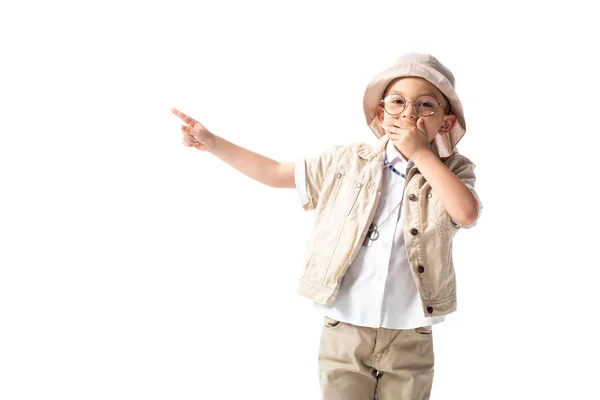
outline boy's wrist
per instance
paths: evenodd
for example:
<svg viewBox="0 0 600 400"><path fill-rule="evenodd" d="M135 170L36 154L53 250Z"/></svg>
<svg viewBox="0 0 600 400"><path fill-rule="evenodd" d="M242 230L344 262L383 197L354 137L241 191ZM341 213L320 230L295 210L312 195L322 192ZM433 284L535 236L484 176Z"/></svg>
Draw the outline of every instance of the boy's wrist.
<svg viewBox="0 0 600 400"><path fill-rule="evenodd" d="M427 147L422 147L413 153L411 158L414 163L418 166L422 161L428 157L428 156L433 155L433 152Z"/></svg>
<svg viewBox="0 0 600 400"><path fill-rule="evenodd" d="M218 143L221 138L214 134L211 134L211 138L208 140L206 142L207 151L214 154L218 146Z"/></svg>

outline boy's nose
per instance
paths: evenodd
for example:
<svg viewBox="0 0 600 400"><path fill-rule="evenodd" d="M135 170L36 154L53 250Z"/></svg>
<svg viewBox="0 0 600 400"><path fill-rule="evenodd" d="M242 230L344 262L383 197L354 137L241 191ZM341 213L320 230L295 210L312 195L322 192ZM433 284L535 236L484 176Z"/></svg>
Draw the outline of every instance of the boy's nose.
<svg viewBox="0 0 600 400"><path fill-rule="evenodd" d="M407 103L405 108L401 114L402 119L403 118L406 118L417 119L418 114L416 112L414 107L412 103Z"/></svg>

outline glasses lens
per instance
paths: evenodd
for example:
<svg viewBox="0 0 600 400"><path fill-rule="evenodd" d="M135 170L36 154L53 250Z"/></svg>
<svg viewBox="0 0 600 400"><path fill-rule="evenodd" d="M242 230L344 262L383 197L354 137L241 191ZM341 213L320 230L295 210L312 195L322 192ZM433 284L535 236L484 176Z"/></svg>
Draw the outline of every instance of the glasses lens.
<svg viewBox="0 0 600 400"><path fill-rule="evenodd" d="M430 96L422 96L417 98L415 102L415 108L418 114L422 116L429 116L434 114L437 109L438 105L438 101L434 97Z"/></svg>
<svg viewBox="0 0 600 400"><path fill-rule="evenodd" d="M397 95L389 95L384 100L384 108L386 112L392 115L398 115L404 110L406 103L405 99L401 96Z"/></svg>

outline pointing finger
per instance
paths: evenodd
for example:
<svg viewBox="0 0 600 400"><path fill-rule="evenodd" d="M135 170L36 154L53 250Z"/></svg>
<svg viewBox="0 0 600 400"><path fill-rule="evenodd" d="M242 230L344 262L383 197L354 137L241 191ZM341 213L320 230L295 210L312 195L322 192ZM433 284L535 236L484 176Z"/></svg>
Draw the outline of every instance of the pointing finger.
<svg viewBox="0 0 600 400"><path fill-rule="evenodd" d="M196 122L193 118L190 117L185 114L174 108L173 109L172 107L171 112L181 119L187 124L191 126L194 126Z"/></svg>

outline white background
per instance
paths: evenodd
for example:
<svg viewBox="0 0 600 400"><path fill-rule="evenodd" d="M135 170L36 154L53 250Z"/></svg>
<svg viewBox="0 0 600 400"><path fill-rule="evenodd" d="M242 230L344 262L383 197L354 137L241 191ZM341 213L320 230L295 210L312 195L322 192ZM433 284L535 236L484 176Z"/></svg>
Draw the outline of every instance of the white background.
<svg viewBox="0 0 600 400"><path fill-rule="evenodd" d="M179 120L168 109L176 106L228 140L280 161L316 156L328 146L375 139L363 120L362 95L369 80L406 51L433 53L454 72L469 128L458 149L477 164L477 189L486 208L476 228L457 234L454 247L458 286L458 311L434 328L435 376L432 399L598 399L598 236L597 157L599 128L597 48L598 26L587 2L504 2L490 3L372 1L360 3L316 1L72 2L20 2L2 2L0 19L0 399L319 399L317 357L322 317L295 291L313 215L302 211L295 189L272 189L247 178L210 154L182 146Z"/></svg>

